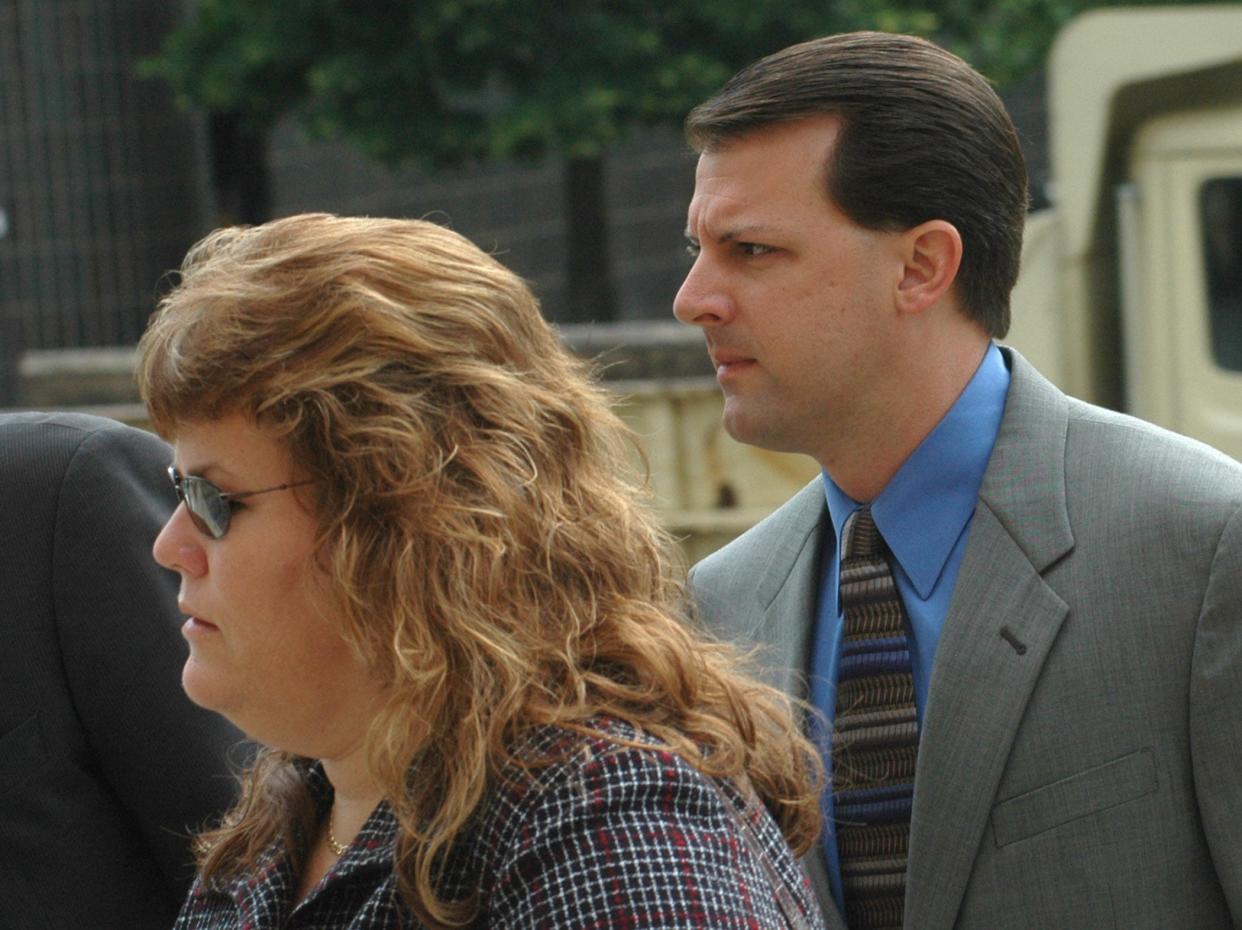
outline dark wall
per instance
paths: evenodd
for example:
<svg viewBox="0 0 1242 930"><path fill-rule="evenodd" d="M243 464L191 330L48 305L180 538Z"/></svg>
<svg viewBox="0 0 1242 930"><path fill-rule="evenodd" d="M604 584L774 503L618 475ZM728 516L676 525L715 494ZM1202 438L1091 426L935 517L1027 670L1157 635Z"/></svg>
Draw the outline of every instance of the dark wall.
<svg viewBox="0 0 1242 930"><path fill-rule="evenodd" d="M429 176L414 169L389 171L370 164L343 144L308 143L291 123L282 123L272 137L270 152L273 216L316 210L338 213L430 218L449 225L496 255L533 283L550 319L568 319L566 268L567 211L563 162L552 157L533 165L474 167ZM671 302L687 266L683 235L685 212L693 186L694 160L675 129L642 132L607 156L605 205L619 319L671 319Z"/></svg>
<svg viewBox="0 0 1242 930"><path fill-rule="evenodd" d="M21 349L126 344L135 341L150 313L157 280L165 270L175 266L203 227L203 168L192 121L177 112L163 86L134 77L134 61L153 51L176 17L176 4L163 0L4 0L0 5L0 206L7 218L7 231L0 241L0 354L11 356Z"/></svg>

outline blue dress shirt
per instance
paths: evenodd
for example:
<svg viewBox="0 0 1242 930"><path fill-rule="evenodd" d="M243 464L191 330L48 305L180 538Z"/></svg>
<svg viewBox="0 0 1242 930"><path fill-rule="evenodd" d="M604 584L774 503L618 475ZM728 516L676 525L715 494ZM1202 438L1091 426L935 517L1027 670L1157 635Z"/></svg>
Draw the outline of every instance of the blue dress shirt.
<svg viewBox="0 0 1242 930"><path fill-rule="evenodd" d="M908 458L870 506L878 529L894 555L894 578L909 618L916 708L921 726L929 689L935 651L948 610L965 549L972 514L1002 418L1010 374L997 346L992 344L965 389L939 423ZM834 535L824 545L818 613L813 640L809 695L812 704L823 713L829 724L834 720L837 670L840 658L844 623L839 601L840 534L849 516L862 505L849 497L824 472L823 479ZM834 896L840 906L842 890L833 819L831 788L823 793L823 811L826 823L824 848ZM826 748L824 754L831 786L831 757Z"/></svg>

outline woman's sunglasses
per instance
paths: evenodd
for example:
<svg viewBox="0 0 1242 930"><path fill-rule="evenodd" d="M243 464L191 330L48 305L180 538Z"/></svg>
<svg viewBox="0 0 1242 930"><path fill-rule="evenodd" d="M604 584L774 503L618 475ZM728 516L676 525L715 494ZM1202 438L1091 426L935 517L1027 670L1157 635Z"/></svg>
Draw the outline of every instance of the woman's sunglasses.
<svg viewBox="0 0 1242 930"><path fill-rule="evenodd" d="M314 483L310 480L283 484L263 489L240 492L224 492L211 482L201 477L180 474L174 466L169 466L168 471L179 501L185 505L192 522L198 530L214 539L221 539L228 530L232 509L232 502L257 495L288 489Z"/></svg>

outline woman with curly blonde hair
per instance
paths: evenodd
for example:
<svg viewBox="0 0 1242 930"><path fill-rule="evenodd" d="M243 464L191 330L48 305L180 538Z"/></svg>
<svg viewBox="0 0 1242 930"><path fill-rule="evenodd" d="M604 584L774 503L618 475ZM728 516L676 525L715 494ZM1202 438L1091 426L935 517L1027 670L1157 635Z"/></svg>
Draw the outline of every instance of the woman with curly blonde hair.
<svg viewBox="0 0 1242 930"><path fill-rule="evenodd" d="M154 546L158 561L179 573L189 655L182 678L190 698L223 714L265 747L243 777L243 797L218 827L198 837L200 874L177 927L746 927L819 926L821 921L792 851L807 850L818 832L816 755L781 695L743 673L733 652L690 631L665 537L628 470L630 436L582 365L563 349L523 281L460 236L428 222L307 215L215 232L193 248L140 343L139 383L154 426L176 444L172 476L181 501Z"/></svg>

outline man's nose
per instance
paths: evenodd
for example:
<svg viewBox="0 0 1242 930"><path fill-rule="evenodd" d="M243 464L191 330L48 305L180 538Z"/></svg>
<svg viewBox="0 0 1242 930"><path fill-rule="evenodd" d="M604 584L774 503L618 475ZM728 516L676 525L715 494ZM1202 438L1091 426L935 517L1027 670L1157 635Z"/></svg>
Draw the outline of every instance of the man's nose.
<svg viewBox="0 0 1242 930"><path fill-rule="evenodd" d="M706 326L726 322L733 317L734 309L733 301L704 258L700 254L688 273L674 300L673 309L675 317L681 322L690 325Z"/></svg>

